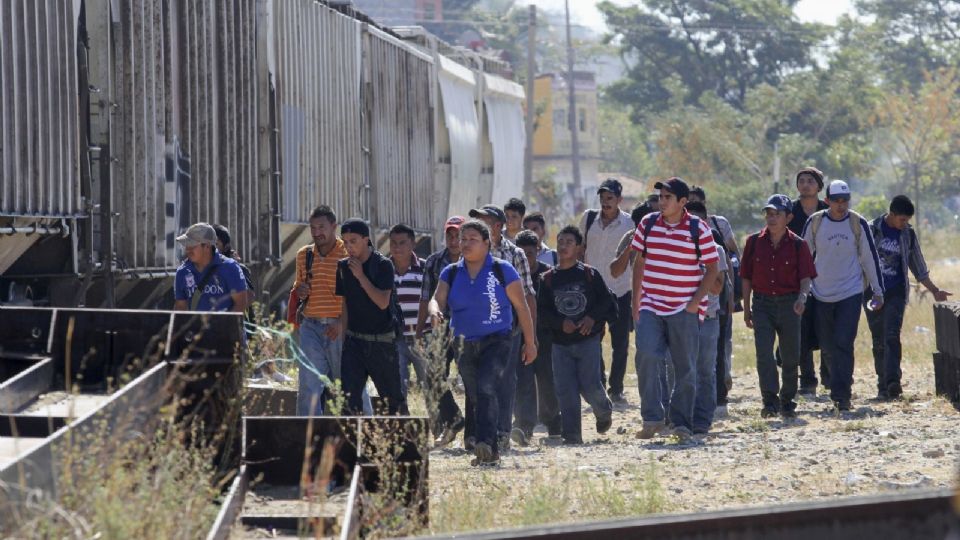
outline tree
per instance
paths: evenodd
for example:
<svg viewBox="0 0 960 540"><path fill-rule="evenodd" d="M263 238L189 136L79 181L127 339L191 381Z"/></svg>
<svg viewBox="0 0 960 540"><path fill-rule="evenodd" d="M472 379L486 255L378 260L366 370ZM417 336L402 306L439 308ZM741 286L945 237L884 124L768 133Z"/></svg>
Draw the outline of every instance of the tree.
<svg viewBox="0 0 960 540"><path fill-rule="evenodd" d="M605 0L598 5L613 33L608 39L621 43L621 55L631 64L627 78L609 88L611 96L623 103L632 106L637 120L649 112L662 109L672 96L664 81L675 79L686 89L686 104L696 104L705 94L713 95L739 109L744 108L748 91L762 84L777 86L788 72L810 67L813 63L811 48L824 36L825 28L819 25L800 22L792 12L797 0L643 0L642 5L622 7Z"/></svg>
<svg viewBox="0 0 960 540"><path fill-rule="evenodd" d="M620 172L636 177L645 177L654 175L653 161L648 151L648 132L643 127L632 122L628 111L601 95L598 122L600 126L600 147L601 170Z"/></svg>
<svg viewBox="0 0 960 540"><path fill-rule="evenodd" d="M883 98L875 112L874 123L878 131L878 142L884 150L897 179L896 188L897 192L906 192L912 183L917 211L916 220L920 224L921 195L929 189L935 198L945 194L943 179L953 178L951 170L941 170L939 164L951 163L960 130L960 99L956 96L960 86L960 79L955 68L924 74L924 83L916 90L911 90L906 82L899 90L888 92Z"/></svg>

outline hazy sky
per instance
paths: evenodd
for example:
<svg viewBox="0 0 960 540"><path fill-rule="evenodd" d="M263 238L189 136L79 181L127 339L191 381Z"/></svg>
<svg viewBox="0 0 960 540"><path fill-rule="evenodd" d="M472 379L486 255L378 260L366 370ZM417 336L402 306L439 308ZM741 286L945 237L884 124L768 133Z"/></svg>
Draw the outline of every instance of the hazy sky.
<svg viewBox="0 0 960 540"><path fill-rule="evenodd" d="M801 21L819 22L831 24L842 14L852 11L852 0L801 0L796 8ZM590 27L600 32L606 31L601 13L596 9L594 0L570 0L571 22ZM550 10L563 10L565 0L519 0L518 5L534 4L542 8ZM617 3L626 5L636 3L624 0L613 0Z"/></svg>

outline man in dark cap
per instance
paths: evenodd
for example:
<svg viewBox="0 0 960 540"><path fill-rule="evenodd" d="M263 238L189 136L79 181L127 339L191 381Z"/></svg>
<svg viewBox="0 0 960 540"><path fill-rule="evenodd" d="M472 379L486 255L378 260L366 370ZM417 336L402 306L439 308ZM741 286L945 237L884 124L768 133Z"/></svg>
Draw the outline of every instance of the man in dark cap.
<svg viewBox="0 0 960 540"><path fill-rule="evenodd" d="M814 305L816 301L811 294L807 299L807 304L801 319L801 349L799 367L799 395L816 396L818 383L822 382L825 387L829 387L829 367L821 358L820 373L820 380L818 380L813 357L813 351L818 348L815 327L815 312ZM799 197L792 202L791 219L788 224L789 230L798 236L802 236L804 227L809 217L815 213L828 208L827 203L818 197L824 186L824 174L815 167L806 167L799 170L795 179Z"/></svg>
<svg viewBox="0 0 960 540"><path fill-rule="evenodd" d="M389 260L373 249L368 225L362 219L352 218L342 222L340 232L348 257L338 262L335 293L343 298L342 325L345 330L341 367L343 389L346 394L348 410L353 414L362 414L362 393L368 378L372 379L380 396L385 399L390 414L406 413L406 407L401 388L396 342L399 328L394 304L394 266Z"/></svg>

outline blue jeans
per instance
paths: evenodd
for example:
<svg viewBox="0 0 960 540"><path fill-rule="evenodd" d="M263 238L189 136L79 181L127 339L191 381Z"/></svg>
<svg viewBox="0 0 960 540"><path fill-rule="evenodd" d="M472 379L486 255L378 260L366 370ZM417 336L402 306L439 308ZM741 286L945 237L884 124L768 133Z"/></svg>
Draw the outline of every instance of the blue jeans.
<svg viewBox="0 0 960 540"><path fill-rule="evenodd" d="M324 333L333 323L327 322L321 322L315 319L305 318L299 329L299 335L300 347L304 355L303 361L310 367L298 365L299 377L297 403L297 416L317 416L323 414L323 394L326 384L316 375L315 371L332 381L339 379L343 341L342 334L336 339L331 340Z"/></svg>
<svg viewBox="0 0 960 540"><path fill-rule="evenodd" d="M518 381L517 376L518 369L521 364L520 357L523 335L519 328L515 328L511 334L511 346L507 356L505 368L500 385L497 390L499 411L498 420L498 435L509 435L512 427L512 419Z"/></svg>
<svg viewBox="0 0 960 540"><path fill-rule="evenodd" d="M696 364L698 355L700 326L698 314L683 311L669 316L659 316L647 310L641 310L636 334L636 365L641 403L641 416L644 422L664 422L668 411L664 408L661 385L661 372L663 360L669 349L675 379L673 391L670 398L669 413L670 420L675 426L693 429L694 402L696 391Z"/></svg>
<svg viewBox="0 0 960 540"><path fill-rule="evenodd" d="M696 393L693 417L693 428L698 429L708 430L712 424L715 410L717 405L717 344L720 334L720 322L717 317L703 320L700 326L698 356L696 367Z"/></svg>
<svg viewBox="0 0 960 540"><path fill-rule="evenodd" d="M906 304L906 294L903 286L895 286L887 289L884 296L884 304L879 311L865 310L872 338L872 349L877 380L878 391L886 391L891 384L901 384L901 359L902 355L901 332ZM868 289L864 296L864 302L868 302L872 297L872 290Z"/></svg>
<svg viewBox="0 0 960 540"><path fill-rule="evenodd" d="M830 398L834 401L850 400L854 366L854 342L857 334L861 307L861 295L857 294L837 302L816 301L816 312L817 334L821 349L822 361L828 362L830 377Z"/></svg>
<svg viewBox="0 0 960 540"><path fill-rule="evenodd" d="M562 437L569 441L582 441L580 399L581 395L593 409L595 416L599 419L610 419L612 412L612 404L604 389L598 366L602 360L601 349L602 333L581 342L569 345L552 344L552 363L555 389L560 408Z"/></svg>
<svg viewBox="0 0 960 540"><path fill-rule="evenodd" d="M402 394L405 400L408 394L409 380L409 366L412 364L418 380L418 384L425 389L429 381L426 372L425 360L417 353L413 349L412 337L405 336L397 340L397 353L399 365L399 370Z"/></svg>
<svg viewBox="0 0 960 540"><path fill-rule="evenodd" d="M475 437L477 442L487 443L495 452L497 451L498 419L501 409L498 398L503 385L501 380L512 372L515 378L516 369L508 369L508 358L512 343L512 337L508 334L488 336L476 341L464 342L457 360L459 370L463 379L466 395L475 405L472 411L467 409L466 414L473 414L475 418Z"/></svg>

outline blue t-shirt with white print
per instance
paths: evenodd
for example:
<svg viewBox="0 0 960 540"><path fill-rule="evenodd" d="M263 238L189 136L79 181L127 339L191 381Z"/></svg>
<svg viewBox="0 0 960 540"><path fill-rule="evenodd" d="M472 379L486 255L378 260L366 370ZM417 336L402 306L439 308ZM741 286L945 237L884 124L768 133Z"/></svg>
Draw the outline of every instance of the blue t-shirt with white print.
<svg viewBox="0 0 960 540"><path fill-rule="evenodd" d="M247 290L246 281L239 263L232 259L224 256L217 250L211 263L202 272L198 271L191 261L185 260L178 269L176 273L174 288L175 299L188 301L188 309L195 291L207 272L213 272L205 283L196 308L197 311L228 311L233 308L233 300L230 294Z"/></svg>
<svg viewBox="0 0 960 540"><path fill-rule="evenodd" d="M447 303L450 309L450 323L455 336L461 336L467 341L475 341L490 335L510 332L513 322L512 308L504 286L520 279L518 272L511 264L501 259L495 259L502 271L505 284L501 285L493 268L495 258L488 254L483 266L475 278L471 278L463 260L448 266L441 272L440 278L450 286ZM458 266L454 283L450 283L449 276L453 266Z"/></svg>
<svg viewBox="0 0 960 540"><path fill-rule="evenodd" d="M882 236L877 243L877 248L880 261L880 266L883 277L884 286L887 291L903 285L906 278L903 269L901 248L900 244L902 231L888 225L885 220L880 220L880 227Z"/></svg>

